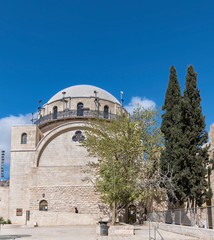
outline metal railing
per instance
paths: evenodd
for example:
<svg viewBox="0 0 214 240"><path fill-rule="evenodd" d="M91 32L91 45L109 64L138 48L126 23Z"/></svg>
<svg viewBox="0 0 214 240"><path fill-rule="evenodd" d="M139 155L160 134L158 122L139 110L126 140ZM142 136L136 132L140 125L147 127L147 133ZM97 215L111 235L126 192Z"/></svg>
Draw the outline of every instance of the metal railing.
<svg viewBox="0 0 214 240"><path fill-rule="evenodd" d="M160 240L164 240L164 239L161 234L158 230L156 225L152 223L152 222L148 217L147 219L149 222L149 240L156 240L157 233L160 237L162 239ZM154 229L154 237L152 237L151 231L152 233L151 229L151 225Z"/></svg>
<svg viewBox="0 0 214 240"><path fill-rule="evenodd" d="M37 121L33 122L38 125L39 125L46 122L55 120L67 118L74 117L99 117L109 119L116 118L116 114L108 113L99 111L99 112L95 110L84 110L84 109L80 112L76 110L66 110L55 113L52 113L41 117L35 120Z"/></svg>
<svg viewBox="0 0 214 240"><path fill-rule="evenodd" d="M179 225L196 227L213 229L214 225L214 206L208 206L206 207L191 208L179 209L175 209L164 211L157 211L149 213L148 212L148 217L151 221L156 222L160 222L168 224L172 224Z"/></svg>

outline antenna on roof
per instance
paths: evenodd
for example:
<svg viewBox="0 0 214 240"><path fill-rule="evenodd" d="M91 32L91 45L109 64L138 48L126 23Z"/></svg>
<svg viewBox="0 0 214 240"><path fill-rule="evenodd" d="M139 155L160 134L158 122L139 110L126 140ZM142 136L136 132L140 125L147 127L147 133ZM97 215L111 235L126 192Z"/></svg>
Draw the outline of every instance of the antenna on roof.
<svg viewBox="0 0 214 240"><path fill-rule="evenodd" d="M120 91L121 97L121 105L123 106L124 101L123 96L123 91Z"/></svg>
<svg viewBox="0 0 214 240"><path fill-rule="evenodd" d="M5 150L1 151L1 178L4 178L4 163L5 155L5 151L3 151Z"/></svg>

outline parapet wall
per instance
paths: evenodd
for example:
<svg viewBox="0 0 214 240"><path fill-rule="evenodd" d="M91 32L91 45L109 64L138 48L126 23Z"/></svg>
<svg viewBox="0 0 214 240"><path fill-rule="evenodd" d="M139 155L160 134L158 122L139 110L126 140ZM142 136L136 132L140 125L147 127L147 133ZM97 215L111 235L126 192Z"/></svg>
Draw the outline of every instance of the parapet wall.
<svg viewBox="0 0 214 240"><path fill-rule="evenodd" d="M168 224L153 222L157 227L159 229L161 229L167 231L184 235L188 236L195 237L202 240L214 240L214 230L212 229L206 229L202 228L190 227L178 225ZM149 224L149 222L145 222L145 224Z"/></svg>

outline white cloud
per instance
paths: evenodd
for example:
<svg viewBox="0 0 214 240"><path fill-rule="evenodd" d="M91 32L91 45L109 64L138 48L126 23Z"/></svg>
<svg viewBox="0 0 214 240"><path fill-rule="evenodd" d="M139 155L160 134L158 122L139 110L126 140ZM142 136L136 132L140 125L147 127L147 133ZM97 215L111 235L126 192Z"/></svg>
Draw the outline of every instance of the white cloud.
<svg viewBox="0 0 214 240"><path fill-rule="evenodd" d="M10 154L11 136L11 127L14 125L19 125L28 124L32 123L30 121L32 117L32 114L21 115L21 114L18 116L14 116L12 115L8 117L1 118L0 121L0 151L4 150L5 152L5 171L9 172L8 171L8 166L10 162ZM4 174L7 175L8 175L8 173Z"/></svg>
<svg viewBox="0 0 214 240"><path fill-rule="evenodd" d="M124 106L127 111L131 114L132 114L134 109L139 105L147 109L148 108L157 106L156 105L156 103L155 102L144 97L143 98L136 96L134 98L133 96L129 104L128 102L128 105Z"/></svg>

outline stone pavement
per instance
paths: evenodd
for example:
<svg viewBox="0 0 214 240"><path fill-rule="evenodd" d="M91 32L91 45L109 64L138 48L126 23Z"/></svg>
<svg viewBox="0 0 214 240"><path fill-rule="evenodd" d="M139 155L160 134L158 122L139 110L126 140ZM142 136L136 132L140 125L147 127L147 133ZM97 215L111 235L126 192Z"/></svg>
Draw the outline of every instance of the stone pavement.
<svg viewBox="0 0 214 240"><path fill-rule="evenodd" d="M14 226L6 227L6 226L1 229L0 234L0 239L9 239L7 238L1 238L1 236L6 235L31 235L25 237L15 238L22 240L148 240L149 238L148 226L142 226L136 227L136 232L135 230L136 235L132 236L96 236L96 226L66 226L44 227L36 227L38 228L19 226ZM194 238L182 235L169 232L163 230L159 230L165 240L197 240ZM161 239L158 235L157 240Z"/></svg>

